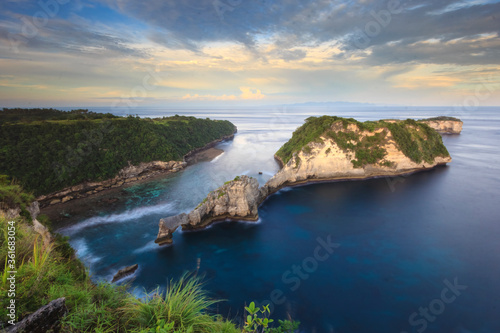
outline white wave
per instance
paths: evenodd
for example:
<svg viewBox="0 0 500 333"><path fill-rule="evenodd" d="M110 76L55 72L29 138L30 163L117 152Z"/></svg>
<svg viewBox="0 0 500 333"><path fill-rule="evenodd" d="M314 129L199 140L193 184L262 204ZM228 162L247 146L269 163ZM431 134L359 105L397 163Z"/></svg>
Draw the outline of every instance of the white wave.
<svg viewBox="0 0 500 333"><path fill-rule="evenodd" d="M94 256L90 253L89 248L86 242L83 238L81 238L70 242L72 247L74 248L76 252L76 256L88 267L90 268L93 264L101 260L102 258L103 257Z"/></svg>
<svg viewBox="0 0 500 333"><path fill-rule="evenodd" d="M132 220L136 220L145 216L153 214L157 214L161 213L166 215L174 210L174 204L169 202L152 206L147 206L141 207L126 211L122 213L108 215L102 216L97 216L87 219L76 224L62 229L61 228L60 232L66 235L72 234L78 231L88 227L105 224L114 223L119 223Z"/></svg>
<svg viewBox="0 0 500 333"><path fill-rule="evenodd" d="M210 161L210 163L213 163L220 159L225 153L226 152L223 152Z"/></svg>
<svg viewBox="0 0 500 333"><path fill-rule="evenodd" d="M133 251L134 254L136 254L153 251L159 250L163 248L163 247L160 246L153 241L150 241L145 245Z"/></svg>

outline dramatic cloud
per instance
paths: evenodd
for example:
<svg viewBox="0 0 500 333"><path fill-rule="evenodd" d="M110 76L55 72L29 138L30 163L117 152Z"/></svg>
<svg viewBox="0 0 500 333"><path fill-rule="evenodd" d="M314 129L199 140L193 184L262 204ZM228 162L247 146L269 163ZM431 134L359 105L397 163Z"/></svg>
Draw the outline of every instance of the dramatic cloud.
<svg viewBox="0 0 500 333"><path fill-rule="evenodd" d="M102 103L103 99L121 98L131 95L153 68L158 78L142 100L146 102L171 103L207 102L286 103L313 100L353 100L361 102L396 103L452 104L475 91L486 72L491 83L500 82L500 0L338 0L254 0L150 0L141 2L134 0L24 0L0 2L0 98L14 104L30 96L36 101L43 95L45 101L70 99L68 92L80 103ZM494 104L500 101L493 97L483 103Z"/></svg>

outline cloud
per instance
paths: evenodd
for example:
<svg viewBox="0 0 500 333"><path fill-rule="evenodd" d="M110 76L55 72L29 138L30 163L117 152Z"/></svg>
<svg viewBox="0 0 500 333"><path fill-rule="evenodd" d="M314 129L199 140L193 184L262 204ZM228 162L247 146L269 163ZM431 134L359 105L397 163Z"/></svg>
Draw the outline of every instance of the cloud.
<svg viewBox="0 0 500 333"><path fill-rule="evenodd" d="M182 100L195 101L223 101L236 100L237 98L236 96L232 95L224 95L220 96L212 95L201 95L197 94L191 95L192 94L188 94L184 96L183 95Z"/></svg>
<svg viewBox="0 0 500 333"><path fill-rule="evenodd" d="M247 87L240 87L241 95L237 96L233 95L226 95L226 94L218 96L219 95L211 95L187 94L181 98L182 100L195 101L223 101L246 100L257 100L264 99L265 95L261 93L261 90Z"/></svg>
<svg viewBox="0 0 500 333"><path fill-rule="evenodd" d="M248 100L258 100L266 98L264 97L266 96L260 92L262 91L258 89L254 89L247 87L240 87L240 91L243 93L240 96L241 99Z"/></svg>

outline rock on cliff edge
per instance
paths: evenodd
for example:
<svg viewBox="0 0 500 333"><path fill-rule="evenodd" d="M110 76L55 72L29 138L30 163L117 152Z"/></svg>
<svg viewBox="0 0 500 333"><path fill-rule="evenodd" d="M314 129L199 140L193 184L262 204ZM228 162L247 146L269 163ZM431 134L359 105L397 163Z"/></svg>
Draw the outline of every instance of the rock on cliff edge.
<svg viewBox="0 0 500 333"><path fill-rule="evenodd" d="M458 119L450 119L446 120L446 119L441 120L437 119L430 119L426 120L421 120L420 122L427 124L429 126L434 129L439 133L444 134L460 134L462 130L463 124L463 122Z"/></svg>
<svg viewBox="0 0 500 333"><path fill-rule="evenodd" d="M258 207L263 199L263 195L260 190L258 181L254 178L246 176L238 176L234 180L227 182L222 186L216 190L209 193L207 197L193 210L187 214L184 213L179 215L161 219L159 225L159 232L155 242L161 245L172 243L172 234L177 228L181 226L183 230L193 230L203 228L216 221L227 220L245 220L256 221L258 218Z"/></svg>

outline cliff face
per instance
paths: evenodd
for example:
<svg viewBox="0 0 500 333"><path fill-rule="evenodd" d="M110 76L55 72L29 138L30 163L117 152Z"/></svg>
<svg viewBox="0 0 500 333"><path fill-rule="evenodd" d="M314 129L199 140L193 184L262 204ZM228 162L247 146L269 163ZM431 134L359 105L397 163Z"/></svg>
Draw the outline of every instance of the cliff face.
<svg viewBox="0 0 500 333"><path fill-rule="evenodd" d="M400 150L389 128L380 128L372 132L362 131L355 125L351 123L346 130L337 128L336 132L359 134L359 142L368 141L377 135L385 135L380 144L371 149L380 148L385 151L384 157L375 163L369 163L356 167L352 160L357 156L353 150L341 148L332 138L326 135L321 135L319 142L310 142L306 147L297 153L283 166L281 170L266 183L267 191L271 193L285 186L314 181L370 178L380 176L391 176L409 173L420 170L432 168L438 165L448 163L452 160L450 156L437 156L431 161L422 161L418 163L413 161Z"/></svg>
<svg viewBox="0 0 500 333"><path fill-rule="evenodd" d="M155 242L161 245L172 243L172 234L180 225L183 230L192 230L204 228L214 222L227 219L256 221L258 218L258 208L264 197L261 193L257 179L246 176L238 176L233 180L225 184L216 190L209 193L202 203L188 214L182 214L166 218L160 220L158 237Z"/></svg>
<svg viewBox="0 0 500 333"><path fill-rule="evenodd" d="M419 122L421 122L426 124L437 131L438 133L445 134L460 134L462 130L463 122L459 120L423 120Z"/></svg>
<svg viewBox="0 0 500 333"><path fill-rule="evenodd" d="M74 199L83 198L107 189L119 187L125 184L150 177L163 172L176 172L184 168L187 164L186 162L176 161L170 161L166 162L160 161L154 161L147 163L140 163L138 166L130 165L120 170L116 177L100 182L87 182L74 186L46 195L41 196L37 198L41 207L67 202Z"/></svg>

